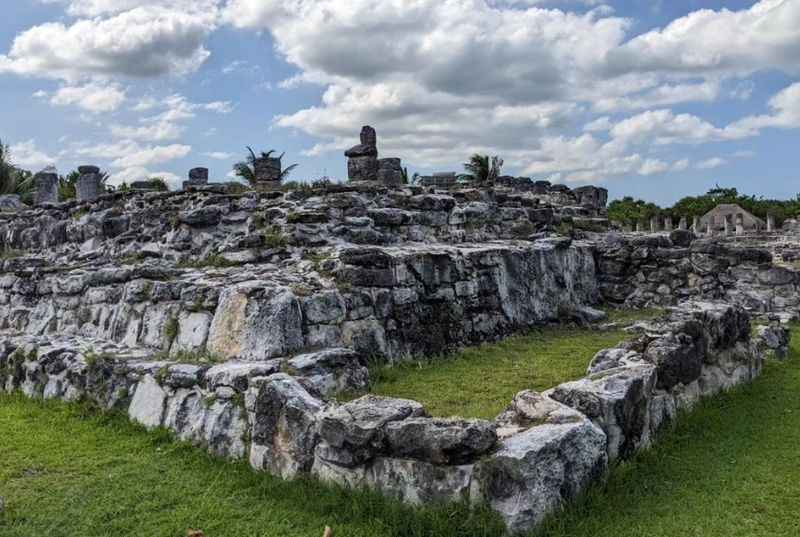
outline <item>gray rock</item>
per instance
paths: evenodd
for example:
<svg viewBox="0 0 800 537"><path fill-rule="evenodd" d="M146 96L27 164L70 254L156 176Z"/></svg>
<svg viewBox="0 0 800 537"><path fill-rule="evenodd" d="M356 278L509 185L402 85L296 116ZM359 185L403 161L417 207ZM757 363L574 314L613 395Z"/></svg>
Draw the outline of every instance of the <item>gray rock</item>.
<svg viewBox="0 0 800 537"><path fill-rule="evenodd" d="M540 425L504 440L497 452L476 465L473 479L471 499L475 502L485 502L494 510L500 513L511 533L529 531L536 527L548 516L573 499L592 482L600 477L607 469L606 442L604 433L588 420L584 419L573 423Z"/></svg>
<svg viewBox="0 0 800 537"><path fill-rule="evenodd" d="M527 390L519 393L515 396L511 403L495 420L498 435L501 439L505 439L537 426L548 424L556 425L580 422L586 419L583 414L561 403L534 391Z"/></svg>
<svg viewBox="0 0 800 537"><path fill-rule="evenodd" d="M160 427L163 422L167 395L163 389L151 375L147 375L137 384L135 393L128 410L129 417L133 420L150 429Z"/></svg>
<svg viewBox="0 0 800 537"><path fill-rule="evenodd" d="M257 386L250 389L247 394L247 406L252 422L250 458L251 467L288 478L310 471L314 456L314 449L317 442L318 415L325 409L324 403L310 395L297 380L285 374L279 373L259 381Z"/></svg>
<svg viewBox="0 0 800 537"><path fill-rule="evenodd" d="M421 404L414 401L395 399L371 395L367 395L354 401L328 410L319 417L321 442L317 449L317 457L327 462L346 467L355 467L372 459L384 451L385 429L388 423L424 416L424 410Z"/></svg>
<svg viewBox="0 0 800 537"><path fill-rule="evenodd" d="M493 448L497 440L494 423L479 420L443 419L437 418L412 418L388 423L385 428L386 442L391 457L416 459L442 465L461 465L473 462Z"/></svg>
<svg viewBox="0 0 800 537"><path fill-rule="evenodd" d="M293 374L311 385L315 391L325 397L331 397L340 392L357 392L366 390L369 385L369 372L366 366L366 360L359 354L349 349L328 349L321 351L302 355L289 360L288 364Z"/></svg>
<svg viewBox="0 0 800 537"><path fill-rule="evenodd" d="M628 458L640 449L649 446L651 438L650 419L650 404L656 379L656 368L648 364L639 365L614 369L590 376L577 381L562 384L545 393L545 395L577 410L587 416L606 433L608 458L612 462L620 458Z"/></svg>

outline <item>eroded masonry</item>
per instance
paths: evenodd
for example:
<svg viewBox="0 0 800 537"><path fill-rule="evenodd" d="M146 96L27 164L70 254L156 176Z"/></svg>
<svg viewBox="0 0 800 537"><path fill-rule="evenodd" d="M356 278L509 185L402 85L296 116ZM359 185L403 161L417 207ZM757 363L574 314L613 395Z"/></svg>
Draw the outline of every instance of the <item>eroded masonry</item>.
<svg viewBox="0 0 800 537"><path fill-rule="evenodd" d="M784 259L795 251L792 231L755 229L738 234L686 228L645 233L608 231L605 190L592 187L576 189L506 177L489 186L422 187L399 184L397 159L378 160L369 131L350 153L355 182L284 192L276 188L254 191L207 182L207 173L194 169L182 191L98 194L94 168L86 167L78 202L59 203L47 198L47 177L38 206L0 213L0 239L5 253L0 276L0 387L36 397L95 401L105 408L121 410L148 427L162 427L221 456L248 460L253 467L287 478L305 474L357 487L371 487L407 502L458 501L485 502L502 515L511 531L527 530L604 474L610 464L650 445L654 433L700 399L757 377L766 356L782 357L788 345L788 331L782 323L797 316L799 275ZM664 318L632 326L629 340L587 359L587 377L542 392L522 391L493 421L432 418L418 402L368 395L342 403L338 395L369 392L368 359L395 361L438 354L548 323L601 321L600 305L672 306Z"/></svg>

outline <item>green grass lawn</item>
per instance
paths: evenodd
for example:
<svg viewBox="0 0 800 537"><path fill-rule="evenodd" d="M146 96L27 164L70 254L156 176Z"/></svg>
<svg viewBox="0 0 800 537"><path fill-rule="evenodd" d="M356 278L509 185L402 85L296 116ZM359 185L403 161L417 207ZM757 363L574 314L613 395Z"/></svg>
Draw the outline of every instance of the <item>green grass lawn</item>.
<svg viewBox="0 0 800 537"><path fill-rule="evenodd" d="M763 376L752 384L704 402L689 415L683 417L675 428L664 433L655 448L614 469L607 483L592 490L583 500L552 520L538 537L800 537L800 327L794 327L791 359L785 363L769 362Z"/></svg>
<svg viewBox="0 0 800 537"><path fill-rule="evenodd" d="M542 391L564 382L584 377L590 361L599 350L612 347L631 336L620 330L602 331L590 328L545 328L525 335L513 336L500 342L465 349L453 355L423 362L413 362L375 368L371 372L373 383L371 393L387 396L411 399L421 402L431 415L443 417L453 416L492 419L504 409L518 392L527 389ZM660 315L661 310L609 310L609 321L623 324Z"/></svg>
<svg viewBox="0 0 800 537"><path fill-rule="evenodd" d="M203 529L207 537L321 536L325 524L335 528L335 537L375 536L500 537L496 519L484 512L470 514L461 506L414 510L370 494L321 486L310 480L288 483L249 470L245 465L225 463L192 448L171 442L165 433L146 433L119 417L103 417L74 405L35 402L16 396L0 396L0 493L7 507L0 517L0 537L184 536L187 528ZM800 535L800 329L795 329L792 357L786 364L769 363L763 376L753 384L705 402L661 438L657 447L614 469L607 483L594 488L585 498L550 521L538 537L791 537Z"/></svg>
<svg viewBox="0 0 800 537"><path fill-rule="evenodd" d="M502 526L495 516L486 512L470 513L465 506L444 506L418 511L371 493L350 491L321 485L309 479L290 483L253 471L249 467L212 458L199 449L172 442L165 432L148 433L121 417L100 416L79 406L31 401L18 395L1 395L0 400L0 495L5 499L5 513L0 515L0 537L185 537L187 528L204 530L206 537L322 537L326 524L336 529L336 537L476 536L497 537Z"/></svg>

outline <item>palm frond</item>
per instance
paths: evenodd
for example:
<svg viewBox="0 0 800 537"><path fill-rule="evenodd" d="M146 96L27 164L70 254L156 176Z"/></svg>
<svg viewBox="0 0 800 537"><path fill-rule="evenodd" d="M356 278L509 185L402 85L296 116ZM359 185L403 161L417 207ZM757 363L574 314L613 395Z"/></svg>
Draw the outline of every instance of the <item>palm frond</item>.
<svg viewBox="0 0 800 537"><path fill-rule="evenodd" d="M290 166L281 171L280 178L282 180L289 176L292 171L298 167L298 164L294 164Z"/></svg>

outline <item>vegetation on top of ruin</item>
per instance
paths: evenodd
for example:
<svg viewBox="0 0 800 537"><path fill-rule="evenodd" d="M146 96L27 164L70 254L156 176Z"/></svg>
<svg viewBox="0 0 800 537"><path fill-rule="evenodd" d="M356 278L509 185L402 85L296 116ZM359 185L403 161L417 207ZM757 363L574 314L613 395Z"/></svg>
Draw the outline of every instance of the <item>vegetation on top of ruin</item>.
<svg viewBox="0 0 800 537"><path fill-rule="evenodd" d="M488 155L474 154L464 166L469 179L479 184L492 184L500 175L504 162L500 157L496 156L491 157Z"/></svg>
<svg viewBox="0 0 800 537"><path fill-rule="evenodd" d="M23 203L32 203L35 189L33 178L33 174L26 170L16 167L11 161L8 147L0 139L0 195L18 195Z"/></svg>
<svg viewBox="0 0 800 537"><path fill-rule="evenodd" d="M720 204L736 204L758 217L765 219L769 213L774 216L779 226L786 220L800 216L800 193L795 199L785 200L766 199L762 197L740 194L736 188L723 188L718 186L703 195L684 197L670 207L663 208L653 203L631 197L626 197L611 202L608 207L609 220L623 224L634 225L638 222L647 222L653 217L670 217L677 219L684 217L690 219L696 216L701 217Z"/></svg>
<svg viewBox="0 0 800 537"><path fill-rule="evenodd" d="M262 151L258 157L251 147L247 146L248 154L245 161L235 164L233 170L236 176L244 180L252 186L258 184L258 178L256 172L256 164L258 160L265 159L276 158L280 161L286 153L282 153L279 157L272 157L277 151L271 149L265 152ZM282 169L278 178L282 181L285 180L298 165L294 164Z"/></svg>

